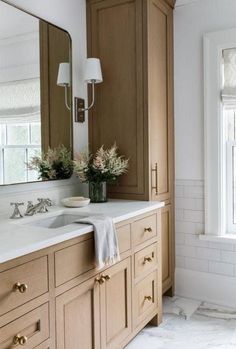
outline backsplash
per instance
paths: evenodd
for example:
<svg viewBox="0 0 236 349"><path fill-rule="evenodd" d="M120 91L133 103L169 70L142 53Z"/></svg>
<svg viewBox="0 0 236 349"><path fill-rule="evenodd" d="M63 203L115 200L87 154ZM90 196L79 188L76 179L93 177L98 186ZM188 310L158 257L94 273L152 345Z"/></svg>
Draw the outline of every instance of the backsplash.
<svg viewBox="0 0 236 349"><path fill-rule="evenodd" d="M176 183L176 267L186 269L203 272L218 274L228 276L236 276L236 245L226 243L210 242L200 240L198 235L204 233L204 182L197 180L177 180Z"/></svg>
<svg viewBox="0 0 236 349"><path fill-rule="evenodd" d="M0 187L0 215L11 215L13 208L9 206L11 202L24 202L26 206L21 208L22 213L26 209L27 201L31 200L36 203L38 197L46 198L50 198L54 204L59 204L61 199L67 197L71 196L82 195L83 189L84 189L80 184L78 178L74 178L67 180L44 182L31 183L15 185L7 186Z"/></svg>

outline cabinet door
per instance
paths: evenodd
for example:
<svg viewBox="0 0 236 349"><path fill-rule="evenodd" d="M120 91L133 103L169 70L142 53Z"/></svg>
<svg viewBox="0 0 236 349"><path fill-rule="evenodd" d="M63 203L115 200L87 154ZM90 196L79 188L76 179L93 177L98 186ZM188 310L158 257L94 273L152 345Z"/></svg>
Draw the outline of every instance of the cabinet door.
<svg viewBox="0 0 236 349"><path fill-rule="evenodd" d="M145 162L144 155L148 142L147 138L144 134L146 125L144 116L143 103L143 48L142 15L142 0L109 0L95 1L91 0L87 2L88 26L88 55L92 57L100 57L104 79L103 83L96 86L96 102L94 108L90 111L89 124L89 142L93 152L102 145L106 147L110 146L116 142L120 153L130 159L128 173L121 177L119 181L119 186L115 185L109 188L110 196L120 198L147 199L145 178L148 173L148 166Z"/></svg>
<svg viewBox="0 0 236 349"><path fill-rule="evenodd" d="M174 240L173 236L172 217L172 206L170 205L166 205L162 210L162 220L161 218L162 226L162 275L163 289L163 293L165 293L169 288L173 287L173 269L174 251L173 244Z"/></svg>
<svg viewBox="0 0 236 349"><path fill-rule="evenodd" d="M102 349L108 349L118 348L120 344L131 332L131 259L129 258L108 269L104 274L110 277L101 287L101 337Z"/></svg>
<svg viewBox="0 0 236 349"><path fill-rule="evenodd" d="M100 329L99 306L99 284L95 282L94 278L91 279L80 285L64 293L56 298L56 337L57 349L100 349Z"/></svg>
<svg viewBox="0 0 236 349"><path fill-rule="evenodd" d="M173 31L172 27L173 19L172 9L160 0L148 0L148 82L148 99L149 121L150 152L151 190L151 196L153 200L169 200L172 193L173 173L173 104Z"/></svg>

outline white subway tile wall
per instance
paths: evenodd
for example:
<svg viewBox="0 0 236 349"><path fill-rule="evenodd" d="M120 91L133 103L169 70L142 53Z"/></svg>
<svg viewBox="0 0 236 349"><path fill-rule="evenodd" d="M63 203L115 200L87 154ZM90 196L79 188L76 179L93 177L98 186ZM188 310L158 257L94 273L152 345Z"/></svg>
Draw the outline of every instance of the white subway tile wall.
<svg viewBox="0 0 236 349"><path fill-rule="evenodd" d="M175 193L176 197L176 267L190 270L199 271L228 276L236 276L236 245L228 243L209 242L200 240L198 235L204 233L204 182L199 180L176 180L176 189Z"/></svg>

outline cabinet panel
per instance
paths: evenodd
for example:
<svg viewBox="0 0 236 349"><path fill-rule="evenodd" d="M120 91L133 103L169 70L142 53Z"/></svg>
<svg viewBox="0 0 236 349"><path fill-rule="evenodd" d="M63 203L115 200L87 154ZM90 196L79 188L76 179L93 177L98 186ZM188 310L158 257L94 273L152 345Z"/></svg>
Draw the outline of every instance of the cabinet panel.
<svg viewBox="0 0 236 349"><path fill-rule="evenodd" d="M136 246L154 237L158 234L157 229L157 216L158 215L154 214L153 215L145 217L136 221L132 224L132 239L134 246Z"/></svg>
<svg viewBox="0 0 236 349"><path fill-rule="evenodd" d="M100 349L100 328L99 305L99 284L95 283L95 279L91 278L90 280L72 289L57 297L56 302L56 331L57 349Z"/></svg>
<svg viewBox="0 0 236 349"><path fill-rule="evenodd" d="M147 171L145 164L144 151L147 140L144 136L143 88L143 74L142 70L143 66L142 27L142 2L133 0L106 0L97 2L88 2L88 55L94 57L99 57L101 60L104 78L104 82L96 87L96 103L89 118L90 126L89 132L90 142L93 152L102 145L109 146L116 142L119 148L120 153L124 155L130 159L129 166L129 172L120 179L119 186L111 186L109 190L112 196L126 198L131 193L133 198L137 197L145 198L145 171Z"/></svg>
<svg viewBox="0 0 236 349"><path fill-rule="evenodd" d="M94 239L89 239L79 243L60 250L55 253L55 279L56 287L86 272L94 268L95 264L94 254L95 256L94 247Z"/></svg>
<svg viewBox="0 0 236 349"><path fill-rule="evenodd" d="M31 349L46 340L49 336L49 315L48 304L45 304L40 307L13 321L5 326L0 328L0 349L8 349L12 347L15 340L17 340L16 335L20 341L23 336L24 343L20 345L20 342L15 344L19 346L23 345L27 349Z"/></svg>
<svg viewBox="0 0 236 349"><path fill-rule="evenodd" d="M172 123L173 115L173 65L172 20L172 10L160 0L149 0L148 5L148 75L149 79L148 92L149 124L151 165L152 169L151 173L152 191L152 199L157 200L164 200L169 199L172 192L172 188L173 176L172 172L173 158L173 127Z"/></svg>
<svg viewBox="0 0 236 349"><path fill-rule="evenodd" d="M134 315L134 327L138 326L146 317L156 309L157 309L158 303L158 298L157 271L155 271L149 275L142 280L142 281L135 285L134 294L134 307L133 311Z"/></svg>
<svg viewBox="0 0 236 349"><path fill-rule="evenodd" d="M135 278L144 275L149 271L150 272L157 264L157 243L155 243L136 253L134 257L134 268Z"/></svg>
<svg viewBox="0 0 236 349"><path fill-rule="evenodd" d="M103 349L108 348L110 349L119 347L119 345L131 332L131 259L129 258L108 269L107 273L109 274L110 279L103 284L101 288L101 341Z"/></svg>
<svg viewBox="0 0 236 349"><path fill-rule="evenodd" d="M47 255L29 262L7 270L0 273L0 316L15 308L47 292L48 290L48 262ZM25 289L20 290L14 286L18 283L24 287L25 284Z"/></svg>
<svg viewBox="0 0 236 349"><path fill-rule="evenodd" d="M162 275L163 289L163 293L165 292L172 286L173 282L173 269L172 265L174 256L173 257L174 252L173 245L173 238L172 215L172 206L170 205L166 205L162 210L162 220L161 218L162 226Z"/></svg>

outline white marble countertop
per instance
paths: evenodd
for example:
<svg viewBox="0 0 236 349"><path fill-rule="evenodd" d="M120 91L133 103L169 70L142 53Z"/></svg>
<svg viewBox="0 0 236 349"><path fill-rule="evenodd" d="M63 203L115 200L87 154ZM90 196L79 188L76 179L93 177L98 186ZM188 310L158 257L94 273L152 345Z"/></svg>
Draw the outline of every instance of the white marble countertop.
<svg viewBox="0 0 236 349"><path fill-rule="evenodd" d="M114 222L117 223L144 213L163 207L165 203L159 202L143 201L115 200L111 200L107 203L91 204L83 208L76 208L72 209L59 206L49 208L49 213L37 214L32 217L25 217L21 219L13 220L3 216L0 220L0 263L2 263L51 246L93 231L92 226L75 223L61 227L56 229L34 226L34 223L40 220L63 214L64 213L76 215L80 216L84 216L100 214L112 217Z"/></svg>

